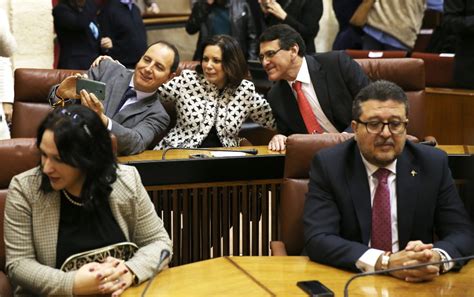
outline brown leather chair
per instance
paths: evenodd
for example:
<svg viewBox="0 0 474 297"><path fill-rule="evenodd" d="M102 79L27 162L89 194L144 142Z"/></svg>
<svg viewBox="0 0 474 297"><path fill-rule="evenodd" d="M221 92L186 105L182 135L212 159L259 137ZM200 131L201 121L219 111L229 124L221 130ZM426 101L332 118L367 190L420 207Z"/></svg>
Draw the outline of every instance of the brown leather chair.
<svg viewBox="0 0 474 297"><path fill-rule="evenodd" d="M59 83L67 77L76 73L84 73L84 70L54 69L38 69L20 68L15 70L15 93L14 108L12 120L11 135L12 138L36 137L38 127L40 123L51 109L47 99L52 86ZM178 75L184 69L193 69L200 63L196 61L184 61L179 64L177 72ZM170 127L174 126L176 119L176 114L174 108L174 104L167 104L163 104L171 118L171 123ZM160 140L158 138L155 143Z"/></svg>
<svg viewBox="0 0 474 297"><path fill-rule="evenodd" d="M396 58L392 59L388 58L386 59L356 59L364 71L373 81L382 79L394 82L402 88L406 93L409 101L410 109L408 118L409 122L407 130L408 134L412 135L420 139L425 139L427 136L426 130L425 93L425 70L423 60L411 58Z"/></svg>
<svg viewBox="0 0 474 297"><path fill-rule="evenodd" d="M0 164L2 164L2 170L0 170L0 235L2 239L0 242L0 296L4 297L13 296L11 285L5 272L5 248L3 238L3 228L5 201L9 184L13 176L39 165L40 156L34 138L14 138L16 139L0 140Z"/></svg>
<svg viewBox="0 0 474 297"><path fill-rule="evenodd" d="M281 190L281 196L279 214L279 225L281 241L273 241L269 244L273 255L277 256L292 255L300 255L304 246L303 223L303 211L305 199L305 195L308 190L309 172L312 159L316 152L324 148L332 146L352 138L354 134L340 133L331 133L329 134L312 135L306 134L295 134L288 137L287 144L284 171L284 178Z"/></svg>
<svg viewBox="0 0 474 297"><path fill-rule="evenodd" d="M354 59L362 59L369 58L373 59L388 58L404 58L408 55L407 51L388 51L366 50L362 50L348 49L344 51L347 52L345 53Z"/></svg>
<svg viewBox="0 0 474 297"><path fill-rule="evenodd" d="M456 86L453 78L454 60L454 55L439 54L435 53L431 53L413 52L411 56L413 58L418 58L424 60L425 66L425 72L426 76L425 78L427 87L452 88L456 88Z"/></svg>

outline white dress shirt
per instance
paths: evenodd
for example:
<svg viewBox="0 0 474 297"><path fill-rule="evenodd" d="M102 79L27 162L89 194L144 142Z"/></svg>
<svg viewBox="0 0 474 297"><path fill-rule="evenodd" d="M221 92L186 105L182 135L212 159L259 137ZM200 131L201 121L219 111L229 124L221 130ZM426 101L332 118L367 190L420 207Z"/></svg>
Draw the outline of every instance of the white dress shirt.
<svg viewBox="0 0 474 297"><path fill-rule="evenodd" d="M302 90L308 101L318 122L325 132L332 133L337 133L339 132L329 120L323 111L320 104L318 99L312 82L307 64L305 57L303 57L302 64L298 73L296 80L294 81L287 81L295 96L296 99L297 97L296 93L292 86L295 81L299 81L302 83Z"/></svg>

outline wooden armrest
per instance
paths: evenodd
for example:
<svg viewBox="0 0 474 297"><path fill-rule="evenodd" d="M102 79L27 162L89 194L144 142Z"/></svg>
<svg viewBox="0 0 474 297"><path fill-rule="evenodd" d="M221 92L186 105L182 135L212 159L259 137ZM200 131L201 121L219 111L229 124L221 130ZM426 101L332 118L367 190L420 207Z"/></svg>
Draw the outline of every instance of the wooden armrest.
<svg viewBox="0 0 474 297"><path fill-rule="evenodd" d="M280 241L271 241L270 243L270 247L272 256L288 256L284 242Z"/></svg>

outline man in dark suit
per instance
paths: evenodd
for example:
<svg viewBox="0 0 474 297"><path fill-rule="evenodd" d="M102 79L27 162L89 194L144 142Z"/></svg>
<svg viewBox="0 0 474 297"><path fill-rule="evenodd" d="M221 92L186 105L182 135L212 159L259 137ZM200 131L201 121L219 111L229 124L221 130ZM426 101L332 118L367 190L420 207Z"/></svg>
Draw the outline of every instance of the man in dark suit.
<svg viewBox="0 0 474 297"><path fill-rule="evenodd" d="M170 78L177 68L179 63L179 55L177 49L172 45L162 40L149 47L136 66L134 71L127 70L124 66L109 59L99 62L104 57L100 57L97 61L98 66L92 66L89 70L87 76L91 79L106 83L106 97L103 103L97 99L95 95L84 90L76 95L76 80L78 76L72 76L65 79L60 85L53 87L50 93L50 102L54 101L55 97L62 98L72 98L81 99L81 103L96 111L101 117L104 123L117 138L119 155L128 155L140 153L149 147L157 136L162 135L166 130L170 120L169 116L158 99L156 92L159 87Z"/></svg>
<svg viewBox="0 0 474 297"><path fill-rule="evenodd" d="M474 254L474 239L473 228L455 187L449 168L446 154L435 148L406 141L406 126L408 122L408 100L402 89L391 82L378 81L362 89L354 101L351 125L356 138L319 152L313 159L310 174L309 190L304 210L304 221L305 249L311 260L329 265L353 270L372 271L420 263L427 263ZM395 277L409 281L431 280L438 275L453 268L451 264L429 265L423 268L390 273ZM456 263L458 269L464 263Z"/></svg>
<svg viewBox="0 0 474 297"><path fill-rule="evenodd" d="M352 101L356 94L370 81L359 65L343 52L333 52L311 55L305 55L305 45L299 33L287 25L275 25L265 30L260 37L260 59L269 79L276 82L270 90L267 96L277 122L278 134L269 142L269 149L276 150L285 150L286 136L297 133L307 133L342 132L350 127ZM302 100L296 89L299 83L301 87ZM311 123L317 122L317 130Z"/></svg>

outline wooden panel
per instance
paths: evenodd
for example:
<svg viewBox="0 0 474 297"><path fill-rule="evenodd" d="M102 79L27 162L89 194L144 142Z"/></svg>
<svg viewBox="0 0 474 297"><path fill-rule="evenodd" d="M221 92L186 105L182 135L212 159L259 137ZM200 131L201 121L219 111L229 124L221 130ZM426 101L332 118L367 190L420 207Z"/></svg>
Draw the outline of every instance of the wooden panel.
<svg viewBox="0 0 474 297"><path fill-rule="evenodd" d="M474 91L454 89L430 88L426 88L426 96L427 126L426 124L427 135L431 135L436 137L438 143L449 145L463 144L470 145L474 144Z"/></svg>
<svg viewBox="0 0 474 297"><path fill-rule="evenodd" d="M276 205L279 194L281 179L275 180L251 181L236 182L229 185L220 183L187 185L181 188L176 185L169 189L163 188L150 191L150 196L153 200L157 212L162 219L165 227L173 242L173 259L171 265L175 266L207 259L230 255L269 255L269 233L273 234L271 240L276 240L278 236L276 224L278 212ZM269 224L269 206L270 202L272 206L272 224Z"/></svg>

